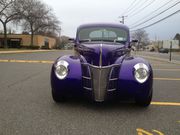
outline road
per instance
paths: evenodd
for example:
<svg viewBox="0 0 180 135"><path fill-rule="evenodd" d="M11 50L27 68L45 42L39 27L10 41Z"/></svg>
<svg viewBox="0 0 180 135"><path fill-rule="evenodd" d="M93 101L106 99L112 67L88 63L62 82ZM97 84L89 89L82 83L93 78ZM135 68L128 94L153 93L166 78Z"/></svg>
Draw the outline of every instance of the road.
<svg viewBox="0 0 180 135"><path fill-rule="evenodd" d="M154 72L154 92L152 105L147 109L139 107L132 103L116 102L111 102L97 105L84 100L75 100L73 99L64 103L57 104L53 101L51 96L50 77L51 62L46 62L42 63L38 60L49 61L55 60L59 56L72 52L66 51L67 52L60 51L58 52L46 52L32 53L10 54L0 54L0 130L0 135L138 135L180 135L180 65L173 64L149 59L149 61L152 65ZM38 62L27 62L33 60ZM11 60L17 60L15 61L9 61Z"/></svg>

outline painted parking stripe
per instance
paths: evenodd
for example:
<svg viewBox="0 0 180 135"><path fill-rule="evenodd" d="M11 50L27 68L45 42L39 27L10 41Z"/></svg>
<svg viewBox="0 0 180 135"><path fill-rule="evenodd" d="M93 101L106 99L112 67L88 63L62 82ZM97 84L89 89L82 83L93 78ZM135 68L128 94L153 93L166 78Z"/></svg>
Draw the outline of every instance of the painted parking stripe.
<svg viewBox="0 0 180 135"><path fill-rule="evenodd" d="M171 65L172 64L162 63L152 63L150 62L152 66L171 66ZM172 65L172 66L176 66L177 65Z"/></svg>
<svg viewBox="0 0 180 135"><path fill-rule="evenodd" d="M180 71L180 68L176 69L170 69L166 68L168 69L152 69L155 71Z"/></svg>
<svg viewBox="0 0 180 135"><path fill-rule="evenodd" d="M155 105L164 106L180 106L180 102L151 102L151 105Z"/></svg>
<svg viewBox="0 0 180 135"><path fill-rule="evenodd" d="M0 62L6 62L19 63L40 63L51 64L55 61L51 61L39 60L0 60Z"/></svg>
<svg viewBox="0 0 180 135"><path fill-rule="evenodd" d="M55 61L38 60L14 60L0 59L0 62L5 62L20 63L42 63L47 64L51 64ZM176 81L180 81L180 78L159 78L157 77L156 79L156 77L152 79L157 80L161 80ZM167 69L154 69L157 70L169 70ZM176 71L177 70L178 72L179 69L170 69Z"/></svg>
<svg viewBox="0 0 180 135"><path fill-rule="evenodd" d="M156 77L152 79L157 80L172 81L180 81L180 78L160 78Z"/></svg>
<svg viewBox="0 0 180 135"><path fill-rule="evenodd" d="M4 59L0 59L0 62L8 62L21 63L48 63L52 64L54 61L40 60L16 60ZM154 69L152 70L156 70L169 71L180 71L180 69Z"/></svg>
<svg viewBox="0 0 180 135"><path fill-rule="evenodd" d="M154 130L154 129L150 132L145 130L141 128L137 128L136 131L137 131L137 135L154 135L155 132L157 135L163 135L165 134L157 130Z"/></svg>

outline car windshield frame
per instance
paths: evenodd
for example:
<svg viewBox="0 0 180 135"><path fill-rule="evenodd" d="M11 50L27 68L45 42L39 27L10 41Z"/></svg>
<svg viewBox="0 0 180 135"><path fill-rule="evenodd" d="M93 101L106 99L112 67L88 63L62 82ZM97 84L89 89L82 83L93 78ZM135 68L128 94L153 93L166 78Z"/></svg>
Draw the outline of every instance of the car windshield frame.
<svg viewBox="0 0 180 135"><path fill-rule="evenodd" d="M128 31L127 31L124 29L116 27L104 26L98 26L96 27L89 27L81 28L79 31L77 37L78 35L78 40L80 43L85 42L89 43L96 42L100 42L98 41L104 42L108 42L112 43L112 42L116 43L125 44L128 40Z"/></svg>

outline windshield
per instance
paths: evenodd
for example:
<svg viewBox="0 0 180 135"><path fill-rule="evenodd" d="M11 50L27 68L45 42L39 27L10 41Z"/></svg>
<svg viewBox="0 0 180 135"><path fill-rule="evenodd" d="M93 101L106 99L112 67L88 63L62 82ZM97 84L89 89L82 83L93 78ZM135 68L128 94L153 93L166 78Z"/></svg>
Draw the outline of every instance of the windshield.
<svg viewBox="0 0 180 135"><path fill-rule="evenodd" d="M84 42L99 41L111 42L124 43L127 41L128 35L127 31L124 30L119 28L109 27L92 27L94 28L90 27L92 28L84 28L80 30L78 35L79 39L80 42Z"/></svg>

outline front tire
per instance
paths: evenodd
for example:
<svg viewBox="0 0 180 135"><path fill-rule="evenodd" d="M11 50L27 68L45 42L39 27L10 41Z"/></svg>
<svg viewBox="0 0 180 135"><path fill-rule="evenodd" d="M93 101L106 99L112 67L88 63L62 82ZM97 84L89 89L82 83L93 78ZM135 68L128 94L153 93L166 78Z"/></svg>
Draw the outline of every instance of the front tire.
<svg viewBox="0 0 180 135"><path fill-rule="evenodd" d="M59 103L60 102L64 102L65 101L65 97L56 93L52 88L52 97L55 102Z"/></svg>
<svg viewBox="0 0 180 135"><path fill-rule="evenodd" d="M150 94L148 97L144 98L140 98L136 97L135 102L136 100L136 104L143 107L148 107L150 105L152 98L152 92L153 94L152 90Z"/></svg>

